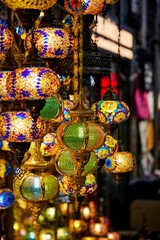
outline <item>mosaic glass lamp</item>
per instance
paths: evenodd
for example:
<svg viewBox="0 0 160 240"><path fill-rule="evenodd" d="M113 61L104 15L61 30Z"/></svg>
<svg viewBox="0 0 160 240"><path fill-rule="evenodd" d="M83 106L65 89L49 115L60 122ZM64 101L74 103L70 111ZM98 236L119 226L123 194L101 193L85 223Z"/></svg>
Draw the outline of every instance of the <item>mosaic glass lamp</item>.
<svg viewBox="0 0 160 240"><path fill-rule="evenodd" d="M96 15L99 14L105 7L105 0L85 0L79 1L69 0L65 0L64 3L66 9L70 14L75 15L73 14L78 13L80 14L82 8L83 14L88 14Z"/></svg>
<svg viewBox="0 0 160 240"><path fill-rule="evenodd" d="M96 112L98 118L101 123L111 125L119 124L125 121L129 118L130 112L128 105L122 101L116 100L101 100L92 105L92 109Z"/></svg>
<svg viewBox="0 0 160 240"><path fill-rule="evenodd" d="M114 152L118 151L118 140L117 140L110 135L106 135L106 138L104 144L99 148L95 150L96 154L99 160L100 159L104 160L109 156L111 156Z"/></svg>
<svg viewBox="0 0 160 240"><path fill-rule="evenodd" d="M73 43L74 43L73 39L73 35L68 31L64 29L60 28L55 28L47 27L45 28L41 28L35 29L33 33L35 46L36 47L38 51L38 55L42 58L64 58L66 57L72 52L73 48ZM25 48L28 52L31 49L32 45L32 34L29 34L26 39L25 42Z"/></svg>
<svg viewBox="0 0 160 240"><path fill-rule="evenodd" d="M12 0L2 0L3 3L8 7L14 10L19 9L30 9L45 10L51 7L55 4L57 0L26 0L22 1L20 0L16 1Z"/></svg>
<svg viewBox="0 0 160 240"><path fill-rule="evenodd" d="M24 68L18 68L11 72L13 73L9 75L7 79L7 89L10 96L17 100L36 100L45 99L52 96L55 92L56 94L60 88L60 83L59 78L56 73L52 70L48 68L42 67L28 67Z"/></svg>
<svg viewBox="0 0 160 240"><path fill-rule="evenodd" d="M43 138L40 148L40 150L43 156L55 156L61 148L56 138L56 134L51 132L49 133L47 133Z"/></svg>
<svg viewBox="0 0 160 240"><path fill-rule="evenodd" d="M135 166L135 156L131 153L127 151L122 151L120 150L116 152L113 155L106 158L105 163L103 167L103 169L109 172L114 176L116 181L119 182L120 179L122 174L129 172L133 170Z"/></svg>
<svg viewBox="0 0 160 240"><path fill-rule="evenodd" d="M10 30L6 27L0 24L0 58L1 60L5 59L5 55L6 53L11 47L13 43L13 36Z"/></svg>

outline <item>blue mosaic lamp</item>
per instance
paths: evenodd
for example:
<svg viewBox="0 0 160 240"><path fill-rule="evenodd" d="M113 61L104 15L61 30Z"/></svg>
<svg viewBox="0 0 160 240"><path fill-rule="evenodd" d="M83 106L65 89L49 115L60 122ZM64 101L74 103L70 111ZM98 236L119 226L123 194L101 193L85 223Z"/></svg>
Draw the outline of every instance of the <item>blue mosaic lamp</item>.
<svg viewBox="0 0 160 240"><path fill-rule="evenodd" d="M0 189L0 210L6 209L10 207L11 207L14 202L14 196L11 190L7 188L3 188L5 189Z"/></svg>

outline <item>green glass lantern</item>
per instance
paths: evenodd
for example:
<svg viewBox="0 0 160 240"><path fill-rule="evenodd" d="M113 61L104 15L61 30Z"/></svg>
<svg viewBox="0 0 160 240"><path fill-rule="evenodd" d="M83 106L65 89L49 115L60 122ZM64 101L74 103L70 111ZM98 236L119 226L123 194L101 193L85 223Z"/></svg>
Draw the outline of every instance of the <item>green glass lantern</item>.
<svg viewBox="0 0 160 240"><path fill-rule="evenodd" d="M72 176L76 174L77 171L80 171L82 175L83 176L94 172L97 168L98 163L96 154L92 151L90 154L89 159L88 161L88 157L86 162L85 157L82 156L82 161L80 161L76 159L76 155L73 151L67 150L65 150L67 149L59 151L59 152L56 156L55 163L57 171L61 174L64 175Z"/></svg>
<svg viewBox="0 0 160 240"><path fill-rule="evenodd" d="M46 102L44 106L40 112L40 116L42 116L46 122L47 121L54 119L52 118L57 118L62 112L63 102L60 96L58 95L54 95L50 98L46 99Z"/></svg>
<svg viewBox="0 0 160 240"><path fill-rule="evenodd" d="M93 122L67 122L69 123L64 123L59 126L57 130L57 138L59 142L62 146L66 147L72 150L81 151L91 151L100 147L103 143L105 139L105 134L101 126Z"/></svg>

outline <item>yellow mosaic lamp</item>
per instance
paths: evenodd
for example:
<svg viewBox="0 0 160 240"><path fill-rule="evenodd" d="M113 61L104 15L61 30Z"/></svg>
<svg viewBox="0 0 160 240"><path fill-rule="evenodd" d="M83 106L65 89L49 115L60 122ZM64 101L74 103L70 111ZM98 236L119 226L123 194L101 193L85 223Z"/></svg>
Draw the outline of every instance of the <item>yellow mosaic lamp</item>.
<svg viewBox="0 0 160 240"><path fill-rule="evenodd" d="M48 68L42 67L24 67L22 68L18 68L13 71L9 75L7 79L7 84L6 84L8 92L10 96L17 100L34 100L45 99L51 96L55 93L57 93L60 88L60 81L58 75L52 70Z"/></svg>
<svg viewBox="0 0 160 240"><path fill-rule="evenodd" d="M106 4L105 0L80 0L76 1L72 0L65 0L64 3L64 5L67 11L73 15L76 13L80 14L80 13L82 9L83 14L87 15L88 14L96 15L103 11L104 7L105 9L105 4Z"/></svg>
<svg viewBox="0 0 160 240"><path fill-rule="evenodd" d="M25 40L25 48L28 52L31 49L32 45L32 36L34 36L34 44L38 51L38 55L42 58L64 58L66 57L72 52L74 43L73 36L70 32L66 30L61 28L46 27L44 28L38 28L34 30L34 32L29 34Z"/></svg>
<svg viewBox="0 0 160 240"><path fill-rule="evenodd" d="M116 152L113 155L108 157L105 161L103 168L104 170L109 172L114 176L116 181L119 182L121 178L121 175L125 173L129 172L133 170L135 166L135 157L132 153L127 151L122 151L120 150Z"/></svg>
<svg viewBox="0 0 160 240"><path fill-rule="evenodd" d="M15 1L16 0L1 0L2 2L3 3L8 7L14 10L19 9L33 9L42 10L46 10L54 5L57 1L58 0L22 0L24 1L19 0Z"/></svg>

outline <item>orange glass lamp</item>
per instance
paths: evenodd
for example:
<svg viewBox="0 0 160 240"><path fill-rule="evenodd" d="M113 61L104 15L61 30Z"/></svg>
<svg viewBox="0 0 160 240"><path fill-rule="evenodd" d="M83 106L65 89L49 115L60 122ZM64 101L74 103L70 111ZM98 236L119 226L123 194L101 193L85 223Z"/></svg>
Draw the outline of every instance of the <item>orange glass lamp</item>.
<svg viewBox="0 0 160 240"><path fill-rule="evenodd" d="M66 9L70 14L74 15L75 13L79 13L80 15L81 10L81 8L84 15L89 14L96 15L103 11L103 10L105 7L105 0L85 0L79 1L81 0L76 1L72 0L65 0L64 3Z"/></svg>
<svg viewBox="0 0 160 240"><path fill-rule="evenodd" d="M9 95L15 99L16 100L39 100L48 98L52 96L53 94L58 92L60 88L60 81L58 75L52 70L48 68L42 67L27 67L25 68L18 68L13 71L12 72L8 77L7 80L7 88Z"/></svg>
<svg viewBox="0 0 160 240"><path fill-rule="evenodd" d="M30 9L45 10L51 7L55 4L57 0L37 0L39 1L31 0L18 1L10 0L2 0L3 3L8 7L14 10L19 9Z"/></svg>
<svg viewBox="0 0 160 240"><path fill-rule="evenodd" d="M114 4L118 2L120 0L106 0L106 3L109 4Z"/></svg>
<svg viewBox="0 0 160 240"><path fill-rule="evenodd" d="M89 206L85 205L83 207L83 204L80 208L80 212L82 219L87 220L90 218L90 210Z"/></svg>
<svg viewBox="0 0 160 240"><path fill-rule="evenodd" d="M111 156L109 156L105 161L105 165L104 163L103 169L109 172L115 176L115 179L119 182L120 179L122 174L129 172L133 170L135 166L135 156L131 153L127 151L120 151L120 150L116 152Z"/></svg>
<svg viewBox="0 0 160 240"><path fill-rule="evenodd" d="M39 28L35 29L33 33L28 35L25 41L25 47L28 52L31 49L32 45L32 35L34 36L34 40L35 46L36 47L38 51L38 55L42 58L64 58L66 57L72 52L74 43L73 36L70 32L66 30L61 28L56 28L46 27L44 28Z"/></svg>
<svg viewBox="0 0 160 240"><path fill-rule="evenodd" d="M108 231L108 227L107 224L103 223L99 221L100 222L91 222L89 228L91 233L96 236L104 236L106 235Z"/></svg>
<svg viewBox="0 0 160 240"><path fill-rule="evenodd" d="M83 232L86 231L88 226L86 222L80 219L70 219L69 222L69 228L72 233L78 234Z"/></svg>
<svg viewBox="0 0 160 240"><path fill-rule="evenodd" d="M10 96L9 96L6 85L8 76L11 72L12 71L0 71L0 101L10 101L14 99Z"/></svg>

